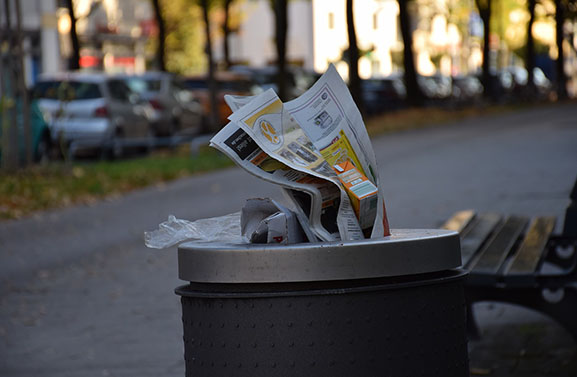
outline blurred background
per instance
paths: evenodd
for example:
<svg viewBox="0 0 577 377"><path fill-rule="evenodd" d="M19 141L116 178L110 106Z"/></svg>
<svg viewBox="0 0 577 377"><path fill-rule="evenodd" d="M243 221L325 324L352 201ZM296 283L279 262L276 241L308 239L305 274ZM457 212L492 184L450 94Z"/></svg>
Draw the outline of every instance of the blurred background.
<svg viewBox="0 0 577 377"><path fill-rule="evenodd" d="M116 160L137 153L142 156L162 148L173 148L218 131L226 122L230 112L224 101L224 94L254 95L272 87L285 102L303 93L333 63L349 85L352 95L368 122L384 114L419 109L440 109L445 112L568 100L577 96L577 3L571 0L170 0L7 0L0 2L0 104L0 164L5 173L48 161L69 161L83 154L96 159Z"/></svg>
<svg viewBox="0 0 577 377"><path fill-rule="evenodd" d="M181 219L201 219L238 211L248 197L279 197L278 186L258 181L239 168L199 174L234 165L227 157L206 146L211 136L227 123L228 109L223 99L225 94L255 95L272 87L285 102L305 92L332 63L338 68L362 113L381 172L392 228L437 228L456 211L471 208L477 211L558 217L560 228L574 182L577 157L577 0L0 0L0 337L0 376L183 376L181 308L173 287L178 286L176 253L149 250L143 245L143 231L155 229L170 213ZM476 314L483 331L482 340L470 343L471 374L499 376L576 376L577 349L569 334L552 321L488 302Z"/></svg>

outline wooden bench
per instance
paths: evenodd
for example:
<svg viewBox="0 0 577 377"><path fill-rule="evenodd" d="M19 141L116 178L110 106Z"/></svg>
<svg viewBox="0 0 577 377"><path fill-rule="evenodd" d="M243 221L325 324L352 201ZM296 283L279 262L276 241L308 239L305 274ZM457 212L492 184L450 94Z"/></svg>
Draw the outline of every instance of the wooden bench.
<svg viewBox="0 0 577 377"><path fill-rule="evenodd" d="M472 338L479 338L479 332L472 311L472 305L477 302L486 301L504 302L523 306L546 314L567 329L577 342L577 180L571 194L572 201L566 212L563 232L559 235L553 234L556 217L529 217L510 215L506 216L495 213L476 213L471 210L458 212L445 223L443 228L460 232L463 267L470 272L465 282L465 291L468 307L468 317L469 333Z"/></svg>

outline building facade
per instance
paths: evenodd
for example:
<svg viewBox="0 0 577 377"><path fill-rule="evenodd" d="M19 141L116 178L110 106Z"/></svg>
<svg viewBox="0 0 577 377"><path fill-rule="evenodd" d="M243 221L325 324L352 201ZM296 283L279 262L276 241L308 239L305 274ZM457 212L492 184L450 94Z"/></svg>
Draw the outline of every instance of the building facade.
<svg viewBox="0 0 577 377"><path fill-rule="evenodd" d="M0 2L0 28L4 37L14 36L17 31L17 22L20 22L21 38L23 54L24 75L26 84L30 85L41 72L55 72L64 69L60 55L57 10L57 0L24 0L19 2L20 8L20 21L16 9L15 1ZM7 44L2 46L1 54L12 54L13 52L6 49Z"/></svg>
<svg viewBox="0 0 577 377"><path fill-rule="evenodd" d="M289 16L287 58L291 63L322 73L331 63L335 64L342 75L348 77L348 43L346 12L346 0L294 0L288 2ZM411 27L413 34L416 65L420 74L429 75L439 72L446 75L469 71L480 65L478 51L463 51L467 37L451 18L451 0L418 0L413 3ZM363 0L354 2L354 19L358 45L360 50L359 73L362 78L386 76L403 69L402 56L403 46L399 22L399 10L397 0ZM242 0L237 10L244 16L237 33L230 39L235 61L241 61L253 66L263 66L271 63L275 60L274 36L274 16L268 0Z"/></svg>

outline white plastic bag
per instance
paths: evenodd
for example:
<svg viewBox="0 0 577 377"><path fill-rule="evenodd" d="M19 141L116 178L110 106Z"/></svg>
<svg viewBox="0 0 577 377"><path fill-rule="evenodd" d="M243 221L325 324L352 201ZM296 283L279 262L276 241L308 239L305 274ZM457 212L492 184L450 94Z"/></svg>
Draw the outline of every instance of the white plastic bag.
<svg viewBox="0 0 577 377"><path fill-rule="evenodd" d="M145 245L150 248L163 249L185 241L211 242L236 243L243 243L240 227L240 212L236 212L225 216L190 221L179 219L172 215L168 216L168 221L164 222L159 225L159 229L149 232L144 232Z"/></svg>

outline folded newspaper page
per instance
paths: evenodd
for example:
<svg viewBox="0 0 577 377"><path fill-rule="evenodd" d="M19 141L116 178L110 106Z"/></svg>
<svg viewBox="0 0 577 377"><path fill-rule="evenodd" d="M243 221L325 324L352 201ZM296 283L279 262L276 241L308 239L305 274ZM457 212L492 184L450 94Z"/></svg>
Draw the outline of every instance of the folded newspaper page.
<svg viewBox="0 0 577 377"><path fill-rule="evenodd" d="M360 114L346 86L332 65L324 76L301 97L286 104L282 103L274 91L270 90L258 96L249 97L237 96L225 96L226 100L234 113L228 118L232 121L211 140L211 145L220 150L253 175L282 186L289 199L295 204L295 211L309 241L318 239L325 241L361 239L365 236L378 237L389 235L388 225L382 194L378 187L378 172L373 150Z"/></svg>
<svg viewBox="0 0 577 377"><path fill-rule="evenodd" d="M340 190L340 200L336 219L340 240L356 240L364 238L363 234L348 197L332 167L324 159L300 126L284 109L284 105L273 90L269 89L232 114L229 119L243 129L259 146L268 155L294 169L331 182Z"/></svg>
<svg viewBox="0 0 577 377"><path fill-rule="evenodd" d="M378 171L374 151L361 115L346 85L332 64L331 64L326 72L307 92L295 99L285 104L285 108L301 127L326 161L333 167L348 160L377 187L379 187ZM376 217L372 231L371 237L382 237L390 234L382 190L378 190L378 202Z"/></svg>
<svg viewBox="0 0 577 377"><path fill-rule="evenodd" d="M313 242L318 240L331 241L340 239L335 219L337 215L340 196L338 188L332 183L301 171L295 170L265 153L246 132L233 123L228 123L211 141L211 146L218 149L250 173L266 181L280 185L288 198L294 203L294 209L309 241ZM256 97L246 96L227 96L226 100L233 113Z"/></svg>
<svg viewBox="0 0 577 377"><path fill-rule="evenodd" d="M339 191L334 185L316 177L294 169L274 159L264 152L248 134L233 123L228 123L211 141L211 145L230 157L235 163L254 175L266 181L280 185L287 189L305 193L310 198L308 207L301 207L295 206L295 210L309 241L313 242L319 239L325 241L333 241L339 239L337 228L328 230L321 224L328 223L336 216L337 210L331 211L326 211L327 207L334 206L335 201L339 199Z"/></svg>
<svg viewBox="0 0 577 377"><path fill-rule="evenodd" d="M280 184L285 195L293 205L293 209L297 214L299 221L308 233L310 242L314 241L310 235L313 232L319 240L332 241L340 238L336 221L340 199L339 189L329 182L291 168L281 162L271 163L273 159L264 152L253 141L251 148L251 152L248 157L252 164L244 165L237 161L237 163L251 173L265 180ZM253 100L257 96L247 96L225 95L225 101L233 112ZM239 132L244 137L251 138L243 131L238 131L237 125L229 124L223 135ZM238 159L231 151L219 148L226 154L234 160ZM270 171L273 166L279 167L274 171ZM239 145L232 140L235 145ZM254 168L258 166L262 169Z"/></svg>

